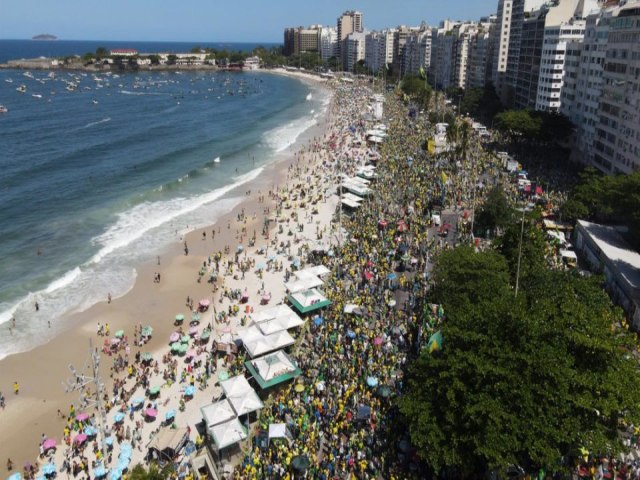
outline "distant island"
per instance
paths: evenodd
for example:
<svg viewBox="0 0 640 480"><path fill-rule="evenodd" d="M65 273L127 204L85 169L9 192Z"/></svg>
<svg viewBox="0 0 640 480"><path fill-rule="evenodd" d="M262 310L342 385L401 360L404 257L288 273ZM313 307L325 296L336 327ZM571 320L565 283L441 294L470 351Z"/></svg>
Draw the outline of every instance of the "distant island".
<svg viewBox="0 0 640 480"><path fill-rule="evenodd" d="M47 34L40 34L33 37L32 36L32 40L57 40L57 38L55 35Z"/></svg>

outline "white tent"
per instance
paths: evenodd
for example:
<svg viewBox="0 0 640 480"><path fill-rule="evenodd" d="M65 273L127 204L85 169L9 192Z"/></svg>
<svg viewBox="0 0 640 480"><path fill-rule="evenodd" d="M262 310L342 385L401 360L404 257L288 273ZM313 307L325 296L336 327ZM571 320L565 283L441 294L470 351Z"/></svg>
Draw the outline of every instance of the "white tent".
<svg viewBox="0 0 640 480"><path fill-rule="evenodd" d="M361 205L361 203L360 202L356 202L350 199L346 199L346 198L341 200L341 203L346 206L351 208L356 209L360 207Z"/></svg>
<svg viewBox="0 0 640 480"><path fill-rule="evenodd" d="M231 405L225 398L224 400L206 405L200 408L202 414L202 418L208 428L215 425L229 421L236 416L236 415Z"/></svg>
<svg viewBox="0 0 640 480"><path fill-rule="evenodd" d="M293 274L300 279L311 276L316 276L321 277L331 272L329 269L323 265L315 265L317 266L308 267L304 269L298 271Z"/></svg>
<svg viewBox="0 0 640 480"><path fill-rule="evenodd" d="M278 423L280 424L270 424L269 426L268 437L271 438L286 438L287 436L286 424L282 423Z"/></svg>
<svg viewBox="0 0 640 480"><path fill-rule="evenodd" d="M324 282L315 276L313 276L306 278L296 279L293 281L284 283L285 287L290 293L294 293L323 285Z"/></svg>
<svg viewBox="0 0 640 480"><path fill-rule="evenodd" d="M297 315L289 306L284 304L273 306L252 314L251 315L252 320L257 323L263 322L269 320L280 317Z"/></svg>
<svg viewBox="0 0 640 480"><path fill-rule="evenodd" d="M256 325L252 325L240 333L240 337L246 350L252 358L261 355L280 349L293 344L295 340L286 330L275 333L266 336Z"/></svg>
<svg viewBox="0 0 640 480"><path fill-rule="evenodd" d="M268 382L277 377L295 372L297 367L282 350L266 355L262 357L251 360L251 363L256 370L263 379Z"/></svg>
<svg viewBox="0 0 640 480"><path fill-rule="evenodd" d="M348 200L355 203L359 203L363 201L364 200L360 197L349 192L347 192L342 195L342 200Z"/></svg>
<svg viewBox="0 0 640 480"><path fill-rule="evenodd" d="M239 442L247 438L247 432L237 418L233 418L227 422L210 427L209 432L218 450Z"/></svg>
<svg viewBox="0 0 640 480"><path fill-rule="evenodd" d="M261 409L264 405L253 388L252 389L247 380L243 375L232 377L225 381L219 382L226 396L236 415L239 416Z"/></svg>

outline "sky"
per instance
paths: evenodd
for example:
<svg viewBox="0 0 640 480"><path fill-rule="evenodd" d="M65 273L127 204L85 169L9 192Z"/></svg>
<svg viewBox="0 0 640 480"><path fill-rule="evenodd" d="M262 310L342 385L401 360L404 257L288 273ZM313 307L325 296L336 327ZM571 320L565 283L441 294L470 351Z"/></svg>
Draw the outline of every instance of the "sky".
<svg viewBox="0 0 640 480"><path fill-rule="evenodd" d="M234 0L223 2L216 0L24 0L16 1L2 0L0 19L0 39L27 39L42 33L49 33L66 40L120 40L230 42L265 42L282 43L284 27L318 24L335 26L337 16L346 10L356 9L362 12L365 29L372 30L402 25L419 25L422 20L435 27L442 19L463 20L475 20L496 11L498 0Z"/></svg>

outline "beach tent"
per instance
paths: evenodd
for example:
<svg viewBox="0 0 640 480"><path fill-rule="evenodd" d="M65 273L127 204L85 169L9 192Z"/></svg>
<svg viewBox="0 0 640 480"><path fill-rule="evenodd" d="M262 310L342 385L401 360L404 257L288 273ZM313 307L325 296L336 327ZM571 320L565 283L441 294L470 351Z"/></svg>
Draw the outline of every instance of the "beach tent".
<svg viewBox="0 0 640 480"><path fill-rule="evenodd" d="M266 336L256 325L252 325L238 334L241 339L246 350L252 358L292 345L295 341L293 337L285 330L274 333Z"/></svg>
<svg viewBox="0 0 640 480"><path fill-rule="evenodd" d="M231 445L238 443L247 438L247 431L237 418L234 418L228 421L209 428L209 433L213 439L216 447L219 450Z"/></svg>
<svg viewBox="0 0 640 480"><path fill-rule="evenodd" d="M231 405L227 399L223 399L223 400L204 406L200 408L203 420L207 427L211 427L228 421L235 417L236 415Z"/></svg>
<svg viewBox="0 0 640 480"><path fill-rule="evenodd" d="M264 405L253 388L252 389L247 380L243 375L228 378L228 380L219 382L228 400L237 416L241 416L260 409L264 407Z"/></svg>
<svg viewBox="0 0 640 480"><path fill-rule="evenodd" d="M265 389L297 377L302 373L296 363L283 351L282 350L251 360L245 362L246 367L262 389Z"/></svg>
<svg viewBox="0 0 640 480"><path fill-rule="evenodd" d="M353 200L347 199L342 199L341 202L341 204L345 206L350 208L355 209L359 208L361 206L360 202L354 202Z"/></svg>
<svg viewBox="0 0 640 480"><path fill-rule="evenodd" d="M300 313L307 313L322 308L331 304L332 302L325 297L321 290L315 288L290 294L287 298Z"/></svg>

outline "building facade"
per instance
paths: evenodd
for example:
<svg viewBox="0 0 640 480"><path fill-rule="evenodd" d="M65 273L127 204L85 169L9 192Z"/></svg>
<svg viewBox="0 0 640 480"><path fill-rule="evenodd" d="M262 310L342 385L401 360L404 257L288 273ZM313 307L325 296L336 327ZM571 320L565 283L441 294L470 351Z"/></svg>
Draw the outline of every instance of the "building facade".
<svg viewBox="0 0 640 480"><path fill-rule="evenodd" d="M352 33L360 33L364 31L363 22L363 16L361 12L353 10L351 11L345 11L342 15L337 18L337 25L336 29L337 33L337 41L336 54L341 60L343 70L346 64L345 43L348 36Z"/></svg>

